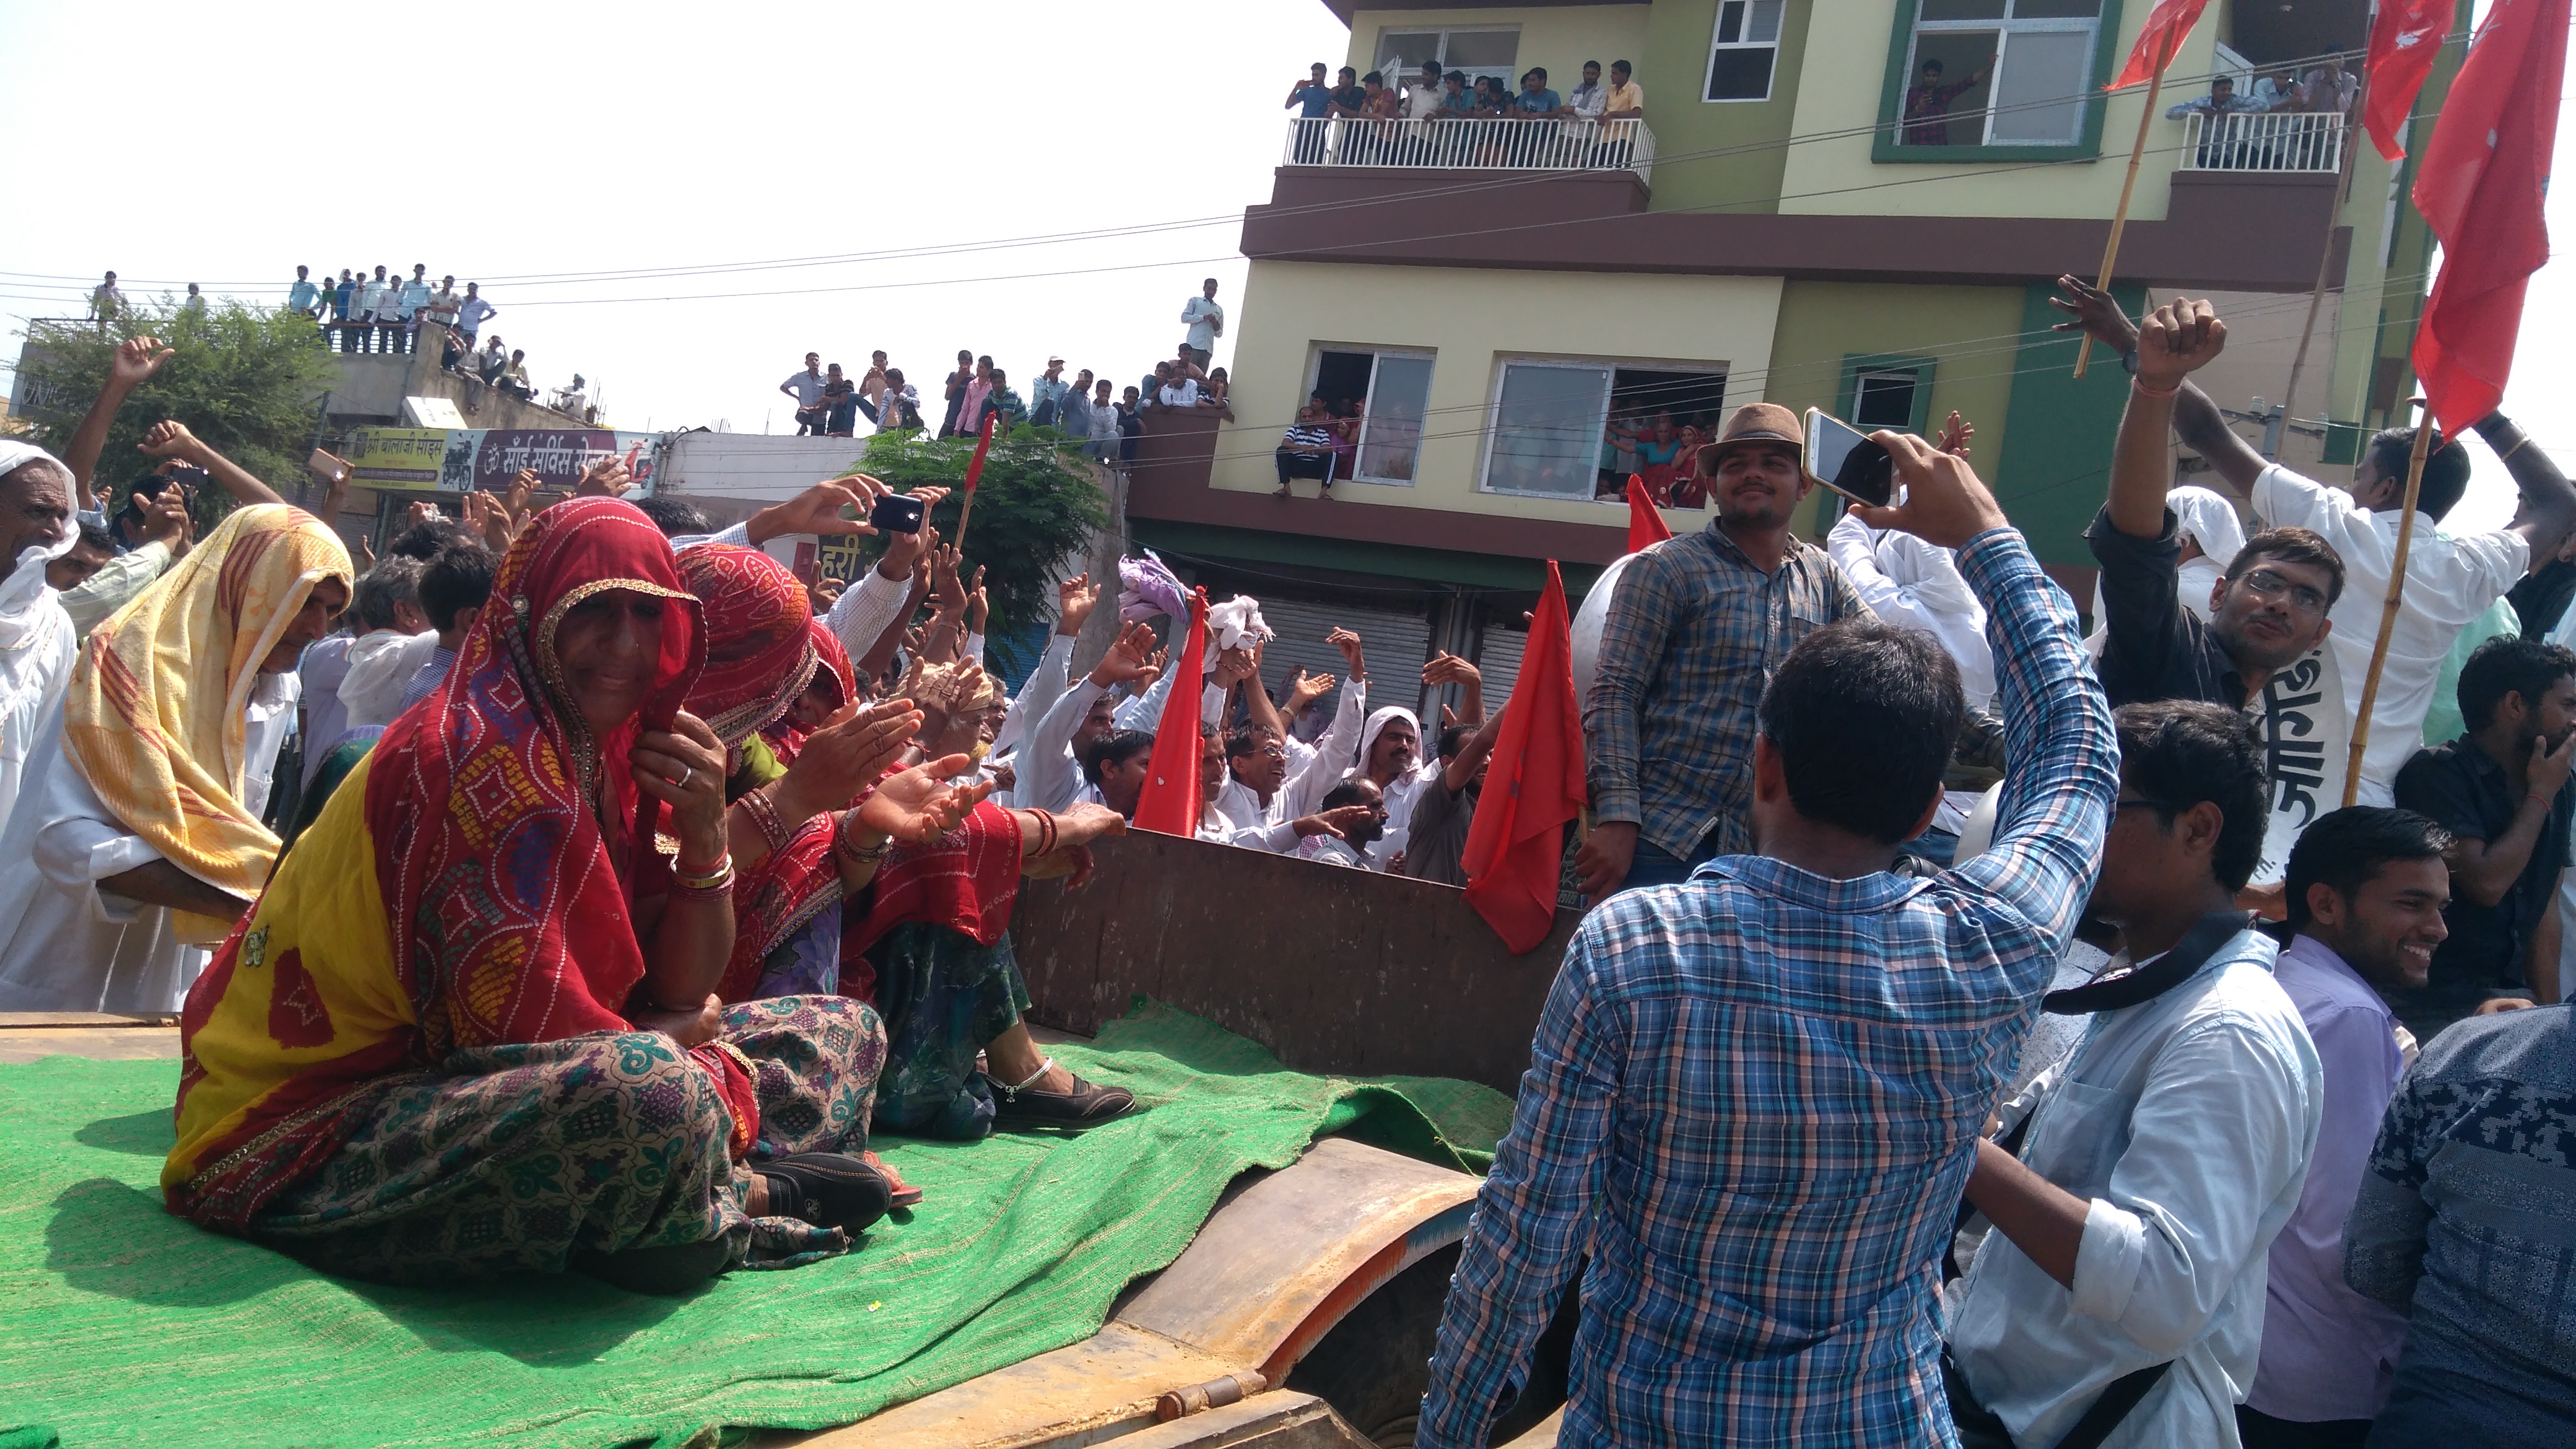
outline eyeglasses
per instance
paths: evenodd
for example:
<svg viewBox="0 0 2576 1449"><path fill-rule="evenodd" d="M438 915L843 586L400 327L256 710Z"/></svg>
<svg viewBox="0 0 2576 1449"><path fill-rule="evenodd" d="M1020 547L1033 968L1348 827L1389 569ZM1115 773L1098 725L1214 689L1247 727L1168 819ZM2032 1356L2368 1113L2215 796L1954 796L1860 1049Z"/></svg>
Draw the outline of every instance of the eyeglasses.
<svg viewBox="0 0 2576 1449"><path fill-rule="evenodd" d="M2266 600L2277 600L2286 594L2294 610L2313 616L2323 615L2329 606L2325 596L2315 588L2295 583L2270 569L2258 568L2247 573L2241 580L2256 595Z"/></svg>

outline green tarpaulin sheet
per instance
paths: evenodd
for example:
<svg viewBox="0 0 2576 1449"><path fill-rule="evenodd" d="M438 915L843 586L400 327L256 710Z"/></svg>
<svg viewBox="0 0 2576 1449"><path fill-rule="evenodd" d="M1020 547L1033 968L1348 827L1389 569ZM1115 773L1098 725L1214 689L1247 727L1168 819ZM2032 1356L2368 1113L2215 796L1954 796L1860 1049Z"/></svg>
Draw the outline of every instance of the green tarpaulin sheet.
<svg viewBox="0 0 2576 1449"><path fill-rule="evenodd" d="M253 1446L681 1444L718 1426L816 1428L840 1424L1092 1335L1125 1285L1177 1258L1234 1175L1291 1164L1318 1135L1340 1132L1430 1160L1480 1170L1509 1119L1510 1102L1484 1086L1434 1079L1341 1080L1288 1072L1262 1047L1150 1002L1085 1045L1053 1049L1077 1073L1131 1087L1149 1110L1082 1135L1000 1135L972 1145L881 1139L877 1148L928 1197L902 1221L880 1223L853 1255L796 1270L733 1274L682 1300L634 1296L573 1274L434 1291L332 1280L261 1247L206 1232L163 1212L157 1186L178 1063L57 1058L0 1068L0 1445L158 1444Z"/></svg>

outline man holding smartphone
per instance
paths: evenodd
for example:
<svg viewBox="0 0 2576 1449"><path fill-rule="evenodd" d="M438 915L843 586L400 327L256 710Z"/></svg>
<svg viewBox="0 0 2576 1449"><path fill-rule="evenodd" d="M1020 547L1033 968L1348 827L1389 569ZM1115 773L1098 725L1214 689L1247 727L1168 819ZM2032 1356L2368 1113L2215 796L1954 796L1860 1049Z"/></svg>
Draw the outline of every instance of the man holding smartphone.
<svg viewBox="0 0 2576 1449"><path fill-rule="evenodd" d="M1577 855L1576 868L1585 896L1597 901L1623 888L1680 882L1703 860L1752 849L1752 763L1757 707L1774 668L1807 633L1840 620L1872 617L1850 582L1823 551L1793 536L1790 517L1808 487L1804 466L1805 438L1795 413L1775 403L1741 406L1699 457L1700 476L1710 479L1717 517L1706 529L1656 546L1628 560L1610 603L1596 673L1584 706L1588 787L1597 823Z"/></svg>

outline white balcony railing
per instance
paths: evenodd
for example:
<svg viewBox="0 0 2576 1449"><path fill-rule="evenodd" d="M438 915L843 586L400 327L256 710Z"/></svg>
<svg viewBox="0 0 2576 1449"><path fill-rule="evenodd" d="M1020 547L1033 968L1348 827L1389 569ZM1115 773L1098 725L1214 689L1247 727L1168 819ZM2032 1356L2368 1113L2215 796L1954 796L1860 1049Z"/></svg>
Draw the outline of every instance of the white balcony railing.
<svg viewBox="0 0 2576 1449"><path fill-rule="evenodd" d="M1410 169L1527 170L1627 170L1650 182L1655 148L1654 135L1640 119L1577 120L1447 117L1432 119L1291 118L1283 158L1284 164L1302 166L1349 166Z"/></svg>
<svg viewBox="0 0 2576 1449"><path fill-rule="evenodd" d="M2345 116L2332 112L2286 112L2266 114L2186 114L2180 169L2334 174L2340 171L2347 130Z"/></svg>

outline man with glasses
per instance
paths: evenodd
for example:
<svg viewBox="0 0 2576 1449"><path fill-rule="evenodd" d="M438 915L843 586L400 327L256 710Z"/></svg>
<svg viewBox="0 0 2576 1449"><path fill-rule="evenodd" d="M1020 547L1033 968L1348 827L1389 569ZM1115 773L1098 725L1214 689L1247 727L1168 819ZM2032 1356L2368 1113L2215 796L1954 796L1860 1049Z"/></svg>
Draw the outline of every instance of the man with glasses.
<svg viewBox="0 0 2576 1449"><path fill-rule="evenodd" d="M2133 384L2116 442L2108 501L2086 536L2098 562L2107 636L2097 670L2113 705L2181 699L2244 708L2272 677L2313 651L2331 632L2330 610L2344 589L2344 567L2335 547L2307 528L2275 527L2254 535L2229 562L2211 597L2211 619L2205 624L2182 606L2175 589L2181 557L2176 518L2167 505L2166 438L2184 376L2218 354L2226 331L2205 302L2177 301L2148 318L2130 355Z"/></svg>
<svg viewBox="0 0 2576 1449"><path fill-rule="evenodd" d="M2443 438L2429 451L2421 480L2401 608L2392 632L2373 711L2358 802L2387 807L2396 775L2423 743L2420 732L2447 657L2461 633L2530 571L2553 561L2576 528L2576 485L2503 414L2495 413L2475 425L2514 477L2521 499L2512 523L2501 529L2447 536L2435 529L2464 494L2471 467L2460 442ZM2329 599L2334 630L2329 640L2348 711L2356 717L2391 573L2414 429L2392 428L2370 438L2349 487L2330 487L2269 462L2231 429L2217 405L2187 377L2217 354L2224 327L2211 316L2206 348L2181 367L2157 366L2177 394L2158 403L2185 447L2201 455L2275 530L2300 529L2331 547L2347 575L2340 600ZM2064 277L2057 304L2098 342L2120 353L2136 352L2141 386L2148 382L2141 339L2111 298L2073 277ZM2153 449L2162 476L2162 424L2139 444Z"/></svg>

